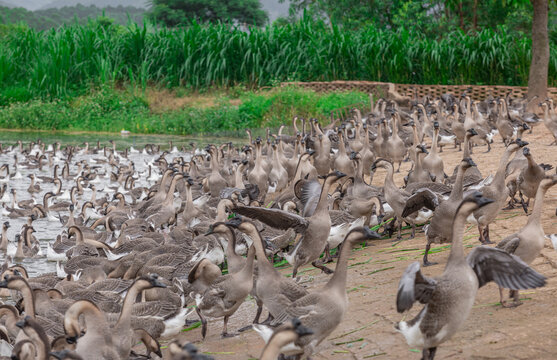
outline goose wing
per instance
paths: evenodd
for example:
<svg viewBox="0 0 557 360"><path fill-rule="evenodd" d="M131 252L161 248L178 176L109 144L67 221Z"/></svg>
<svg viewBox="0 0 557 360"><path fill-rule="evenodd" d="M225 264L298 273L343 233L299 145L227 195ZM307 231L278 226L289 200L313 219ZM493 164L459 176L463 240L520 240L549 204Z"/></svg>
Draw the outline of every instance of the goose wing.
<svg viewBox="0 0 557 360"><path fill-rule="evenodd" d="M287 230L293 227L296 232L301 233L305 231L309 223L306 219L298 215L287 212L280 209L245 206L238 205L234 210L236 213L255 219L259 220L271 227Z"/></svg>
<svg viewBox="0 0 557 360"><path fill-rule="evenodd" d="M405 207L402 213L402 217L406 217L416 212L425 207L433 211L439 205L439 201L437 196L434 192L427 188L423 188L418 190L412 195L407 199Z"/></svg>
<svg viewBox="0 0 557 360"><path fill-rule="evenodd" d="M425 276L421 273L419 262L414 262L408 266L401 278L398 289L396 302L397 306L397 311L401 313L411 308L414 302L418 301L423 304L428 303L431 298L431 296L437 285L436 280Z"/></svg>
<svg viewBox="0 0 557 360"><path fill-rule="evenodd" d="M467 257L467 262L477 275L480 287L491 281L493 281L502 287L515 290L542 287L546 282L546 278L531 268L519 258L500 249L481 246L473 249Z"/></svg>
<svg viewBox="0 0 557 360"><path fill-rule="evenodd" d="M514 234L504 239L496 245L496 248L501 249L510 254L514 254L520 243L520 238Z"/></svg>
<svg viewBox="0 0 557 360"><path fill-rule="evenodd" d="M308 291L302 286L298 284L291 280L280 281L279 288L279 292L287 297L292 302L297 300L308 295Z"/></svg>
<svg viewBox="0 0 557 360"><path fill-rule="evenodd" d="M298 318L302 320L311 313L313 312L318 305L321 299L322 294L316 293L312 293L293 302L288 306L284 308L282 312L276 316L271 323L271 326L279 325L293 318Z"/></svg>
<svg viewBox="0 0 557 360"><path fill-rule="evenodd" d="M319 201L320 193L321 195L322 185L317 180L313 179L314 180L301 180L296 184L303 182L301 189L300 196L300 200L303 206L303 216L307 217L312 216Z"/></svg>

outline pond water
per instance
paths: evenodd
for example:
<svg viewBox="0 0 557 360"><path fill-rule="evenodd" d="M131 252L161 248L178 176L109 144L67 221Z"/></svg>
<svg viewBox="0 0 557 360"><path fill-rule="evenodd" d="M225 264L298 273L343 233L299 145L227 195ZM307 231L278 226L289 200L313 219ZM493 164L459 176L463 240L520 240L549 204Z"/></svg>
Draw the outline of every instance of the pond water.
<svg viewBox="0 0 557 360"><path fill-rule="evenodd" d="M131 147L141 150L145 144L161 145L161 149L168 150L170 140L179 150L184 144L189 151L191 142L196 142L199 149L209 143L218 144L231 141L236 145L246 144L247 140L246 134L237 134L242 137L189 137L165 135L133 135L123 136L119 134L93 133L69 133L0 131L0 141L4 149L20 140L27 149L30 142L40 138L46 144L60 142L63 146L69 144L82 146L85 141L89 142L91 147L95 147L98 140L104 146L111 147L110 140L114 140L118 148ZM54 183L43 182L39 183L41 190L37 193L32 194L27 191L31 181L28 175L53 177L52 170L46 163L42 170L25 167L25 155L20 153L16 146L13 151L0 154L0 164L9 164L10 174L16 173L14 166L16 155L20 164L17 169L18 179L5 179L4 172L0 173L0 182L7 184L7 192L15 188L17 201L30 200L42 204L44 194L49 191L56 192ZM67 211L58 212L50 211L49 216L34 221L33 226L36 231L35 236L40 241L42 254L35 258L14 261L24 265L32 276L56 270L56 262L47 260L48 246L64 229L58 217L69 215ZM97 155L76 153L72 160L69 173L74 177L78 170L77 163L84 160L91 166L98 166L97 173L109 175L95 179L96 199L107 196L111 200L114 193L119 190L119 183L109 181L112 169L109 165L96 161L105 157L101 154ZM150 155L139 151L128 154L128 159L120 159L123 165L133 160L136 170L136 187L151 186L156 182L147 178L148 166L158 155ZM8 194L9 198L0 206L0 224L9 221L8 238L11 242L8 252L15 252L15 236L27 221L27 217L10 218L8 208L12 207L12 195ZM61 195L51 202L69 201L69 192L76 180L63 181ZM80 212L83 203L91 199L93 192L90 188L85 188L83 195L77 196L76 215ZM167 155L166 159L170 162L174 157L183 156L187 161L191 157L188 153L174 152ZM54 157L54 163L63 166L65 159ZM0 252L0 263L4 262L6 254ZM90 215L90 224L96 216ZM127 202L132 200L126 195ZM37 145L33 151L39 151Z"/></svg>

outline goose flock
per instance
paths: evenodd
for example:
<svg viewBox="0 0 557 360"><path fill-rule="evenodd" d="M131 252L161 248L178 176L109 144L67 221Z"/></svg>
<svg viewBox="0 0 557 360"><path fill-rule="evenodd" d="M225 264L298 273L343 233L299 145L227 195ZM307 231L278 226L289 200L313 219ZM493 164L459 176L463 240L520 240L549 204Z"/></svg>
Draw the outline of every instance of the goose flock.
<svg viewBox="0 0 557 360"><path fill-rule="evenodd" d="M557 145L557 113L550 99L539 104L541 117L525 110L531 105L525 100L508 97L474 101L465 93L458 97L448 94L434 100L428 98L396 101L371 99L371 111L364 113L355 108L349 118L324 125L313 119L293 118L292 125L260 138L247 129L248 141L243 147L230 144L162 148L151 143L140 149L117 149L116 143L75 146L37 142L0 146L1 251L6 257L1 269L0 292L5 301L0 307L0 357L15 359L132 359L164 357L170 359L212 359L179 332L198 322L203 340L208 336L210 320L222 320L222 337L233 337L253 328L265 344L260 359L310 358L341 323L349 307L347 289L349 262L354 247L381 242L406 240L402 230L411 227L410 239L423 230L425 236L423 261L411 263L401 275L394 306L400 314L410 310L417 301L424 306L415 317L392 324L411 348L422 349L422 359L433 359L438 347L460 330L470 314L479 288L493 281L500 289L500 306L520 306L519 290L543 287L547 278L530 266L547 243L542 221L544 196L557 182L557 173L528 147L533 127ZM496 242L489 229L501 212L516 208L527 218L523 227ZM431 261L431 245L452 244L441 276L429 277L422 268L438 264ZM482 173L474 161L489 156L494 141L505 147L493 176ZM245 327L231 329L229 321L250 297L258 305L252 319L238 319ZM312 286L302 279L305 265L319 270L323 286ZM466 255L463 240L467 226L477 227L478 241ZM452 170L439 154L448 149L461 154L459 164ZM404 177L404 187L397 185L395 177L409 161L411 169ZM382 184L372 180L379 170L385 174ZM279 269L290 263L291 274ZM557 236L547 234L555 244Z"/></svg>

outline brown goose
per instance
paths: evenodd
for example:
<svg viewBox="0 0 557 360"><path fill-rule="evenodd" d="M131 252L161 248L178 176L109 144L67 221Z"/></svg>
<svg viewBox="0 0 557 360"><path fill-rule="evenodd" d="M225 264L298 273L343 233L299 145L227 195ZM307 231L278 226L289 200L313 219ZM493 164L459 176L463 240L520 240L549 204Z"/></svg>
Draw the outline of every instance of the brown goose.
<svg viewBox="0 0 557 360"><path fill-rule="evenodd" d="M477 223L480 236L480 241L484 244L492 243L489 239L489 224L494 221L504 205L508 195L505 186L505 169L511 155L520 148L529 144L518 138L515 142L508 145L500 160L498 169L492 181L489 185L483 186L480 190L484 196L494 200L489 204L476 210L470 220Z"/></svg>
<svg viewBox="0 0 557 360"><path fill-rule="evenodd" d="M318 268L328 273L333 272L317 261L325 249L330 231L331 227L331 222L328 210L328 203L327 198L330 186L339 179L346 175L337 171L327 176L321 188L315 210L311 216L307 218L278 209L272 209L257 207L249 207L237 205L235 211L239 214L260 220L270 226L280 229L286 230L293 228L299 233L304 234L295 246L293 251L285 257L288 262L293 265L293 277L296 276L298 268L303 265L309 263Z"/></svg>
<svg viewBox="0 0 557 360"><path fill-rule="evenodd" d="M235 335L227 333L227 325L229 317L235 313L252 289L253 285L253 277L255 250L253 246L248 251L247 261L242 269L236 272L232 272L214 280L210 287L201 293L195 294L197 308L197 312L202 322L202 335L204 339L207 331L207 324L206 317L217 318L224 317L224 323L222 337L229 337Z"/></svg>
<svg viewBox="0 0 557 360"><path fill-rule="evenodd" d="M394 327L403 334L409 346L423 349L422 359L433 360L438 346L452 337L465 322L470 313L479 287L494 280L498 285L518 289L541 287L545 285L545 277L536 272L518 258L501 250L483 246L474 248L466 258L462 242L467 216L494 201L482 196L478 191L463 200L457 209L453 224L452 247L446 267L440 278L430 278L421 273L419 263L415 262L408 266L400 281L396 301L397 311L401 313L410 309L417 300L425 305L418 315L410 321L401 321Z"/></svg>
<svg viewBox="0 0 557 360"><path fill-rule="evenodd" d="M429 225L425 225L424 229L427 239L427 243L423 260L423 266L428 266L436 264L428 261L428 253L432 243L446 243L452 241L452 223L454 216L463 197L463 180L466 169L476 165L471 158L465 158L460 162L455 183L448 199L439 201L439 205L435 210ZM413 210L422 208L425 204L421 200L414 204L407 202L406 206L401 216L407 216ZM427 201L425 198L423 201Z"/></svg>
<svg viewBox="0 0 557 360"><path fill-rule="evenodd" d="M286 278L274 268L267 258L265 253L261 236L255 225L251 221L247 221L240 218L234 218L226 224L236 228L247 235L253 240L253 244L255 248L257 260L258 272L255 289L257 298L263 303L268 310L271 316L276 316L287 306L292 302L308 294L307 290L290 279Z"/></svg>
<svg viewBox="0 0 557 360"><path fill-rule="evenodd" d="M354 246L364 241L381 238L380 235L366 227L359 227L347 234L333 275L325 286L302 297L284 307L271 323L271 325L281 324L294 318L300 318L314 333L299 339L294 344L300 348L303 357L309 357L314 353L315 349L325 338L329 336L341 321L348 307L348 299L346 291L346 284L348 259Z"/></svg>
<svg viewBox="0 0 557 360"><path fill-rule="evenodd" d="M527 264L531 264L534 259L539 255L545 244L545 235L541 220L543 205L543 200L548 189L557 184L557 174L552 177L544 178L540 182L536 193L534 207L532 214L530 215L526 224L521 230L503 239L496 247L505 251L518 257ZM510 295L515 301L508 305L503 298L503 290L500 286L500 296L501 304L505 307L512 307L520 305L518 290L512 290Z"/></svg>
<svg viewBox="0 0 557 360"><path fill-rule="evenodd" d="M296 347L293 343L297 342L302 337L313 334L312 330L302 325L300 319L295 318L284 324L269 332L264 334L260 333L263 336L265 336L264 340L266 344L260 357L261 360L276 360L280 354L288 353L291 350L286 346Z"/></svg>

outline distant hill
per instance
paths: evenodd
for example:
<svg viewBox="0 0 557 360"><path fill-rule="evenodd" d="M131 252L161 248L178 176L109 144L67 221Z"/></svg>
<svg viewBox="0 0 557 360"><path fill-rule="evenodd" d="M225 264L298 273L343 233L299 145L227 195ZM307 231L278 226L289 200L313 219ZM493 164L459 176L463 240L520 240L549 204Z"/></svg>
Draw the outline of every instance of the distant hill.
<svg viewBox="0 0 557 360"><path fill-rule="evenodd" d="M54 0L3 0L1 1L12 5L8 7L22 7L29 10L36 10L53 1Z"/></svg>
<svg viewBox="0 0 557 360"><path fill-rule="evenodd" d="M279 0L260 0L264 10L269 14L269 18L271 22L275 20L279 17L287 17L289 13L289 4L288 0L283 3L279 3Z"/></svg>
<svg viewBox="0 0 557 360"><path fill-rule="evenodd" d="M80 5L70 7L54 8L32 11L20 8L11 8L5 7L0 9L0 23L17 23L21 22L26 23L31 27L38 30L45 30L59 27L60 25L78 22L84 24L91 20L103 15L114 20L116 24L126 25L130 19L135 22L141 24L146 10L142 8L117 6L113 7L109 6L102 9L92 5L86 6L79 4Z"/></svg>
<svg viewBox="0 0 557 360"><path fill-rule="evenodd" d="M99 8L103 8L108 6L115 7L122 6L127 7L132 6L138 8L147 8L147 1L139 0L53 0L55 1L50 0L49 2L41 7L41 9L56 8L60 8L68 6L71 7L81 4L87 6L93 5Z"/></svg>
<svg viewBox="0 0 557 360"><path fill-rule="evenodd" d="M0 6L4 7L8 7L11 8L15 6L11 3L0 0Z"/></svg>

